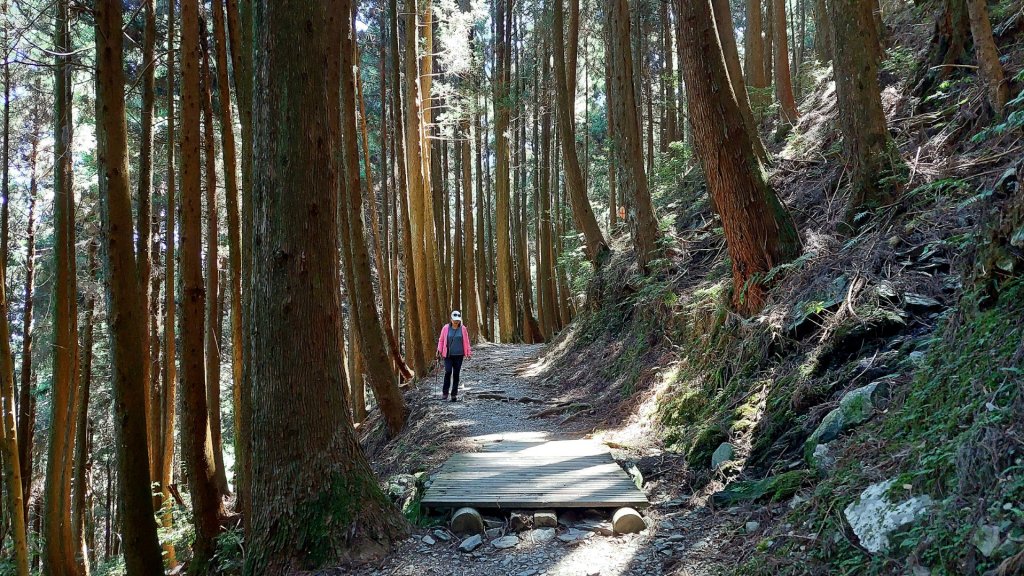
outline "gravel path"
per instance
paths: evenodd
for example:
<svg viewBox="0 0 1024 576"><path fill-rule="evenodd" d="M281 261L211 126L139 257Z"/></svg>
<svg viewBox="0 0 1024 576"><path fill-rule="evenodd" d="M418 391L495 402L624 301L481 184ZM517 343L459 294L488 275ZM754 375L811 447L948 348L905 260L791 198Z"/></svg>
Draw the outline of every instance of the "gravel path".
<svg viewBox="0 0 1024 576"><path fill-rule="evenodd" d="M495 527L479 547L469 553L458 550L462 540L442 527L418 528L379 565L366 567L355 573L366 576L486 575L531 576L653 576L673 574L703 576L717 572L708 566L716 563L708 555L715 530L701 510L685 510L681 500L666 501L667 496L648 486L644 487L653 506L644 512L649 527L640 534L609 536L575 530L583 519L580 512L559 511L560 525L555 533L534 530L518 534L519 543L505 550L493 546L498 536L511 535L505 518L490 517L490 525ZM545 346L483 344L474 350L474 359L465 363L458 403L441 402L439 378L433 377L410 396L410 403L420 405L418 430L446 430L436 436L444 446L434 446L424 464L433 471L452 452L478 450L494 441L577 439L585 436L559 426L560 416L549 418L530 418L550 403L554 387L545 384L547 375L537 361ZM608 520L611 510L599 514L597 520ZM568 543L569 535L579 537Z"/></svg>

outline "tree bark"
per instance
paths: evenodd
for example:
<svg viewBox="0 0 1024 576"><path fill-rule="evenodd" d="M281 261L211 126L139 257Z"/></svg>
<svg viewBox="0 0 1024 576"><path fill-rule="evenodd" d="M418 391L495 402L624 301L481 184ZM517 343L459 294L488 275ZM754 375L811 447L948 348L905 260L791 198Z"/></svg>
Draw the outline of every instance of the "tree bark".
<svg viewBox="0 0 1024 576"><path fill-rule="evenodd" d="M90 482L88 476L88 463L90 456L89 440L91 436L90 423L88 415L89 401L92 378L93 343L95 304L96 296L90 288L86 300L82 341L82 357L79 368L79 385L81 397L76 416L77 421L72 512L72 530L79 573L87 575L90 568L85 536L86 496L90 489ZM97 241L90 238L88 250L88 273L90 280L99 280L96 261Z"/></svg>
<svg viewBox="0 0 1024 576"><path fill-rule="evenodd" d="M876 209L893 201L901 159L888 131L881 101L878 80L878 62L873 52L877 41L870 0L830 0L830 6L834 37L834 62L840 126L842 132L847 162L850 166L851 198L846 220L852 224L857 214Z"/></svg>
<svg viewBox="0 0 1024 576"><path fill-rule="evenodd" d="M244 350L242 316L242 247L239 196L237 177L237 161L235 145L230 85L228 71L228 47L226 39L226 26L223 0L213 0L212 4L214 32L214 46L217 64L222 157L224 175L228 244L228 276L229 288L231 347L232 400L235 415L234 422L234 441L236 453L243 451L241 426L242 418L242 374L244 358ZM237 494L238 510L247 497L248 484L242 464L242 458L236 456L235 471L235 489Z"/></svg>
<svg viewBox="0 0 1024 576"><path fill-rule="evenodd" d="M200 76L203 135L202 139L205 183L206 247L204 253L206 274L205 297L206 328L204 336L207 405L215 470L215 482L221 498L229 492L223 458L221 423L221 390L220 386L221 356L220 339L222 327L219 321L221 317L218 295L220 291L220 277L218 249L219 241L219 225L217 193L216 142L213 121L212 75L209 64L210 54L205 14L201 13L200 22L201 69Z"/></svg>
<svg viewBox="0 0 1024 576"><path fill-rule="evenodd" d="M181 7L182 120L181 135L181 245L182 307L181 322L182 410L179 415L182 453L193 506L193 522L197 535L188 574L204 574L210 565L223 511L222 503L216 481L216 467L207 399L207 377L204 352L206 325L204 317L206 294L202 274L202 202L200 138L201 82L200 9L198 0L182 0Z"/></svg>
<svg viewBox="0 0 1024 576"><path fill-rule="evenodd" d="M2 416L0 423L0 451L2 451L3 475L8 510L7 514L10 520L14 567L17 576L29 576L28 534L26 521L27 511L22 470L18 432L18 423L15 418L14 365L9 320L10 313L6 287L7 251L0 255L0 409ZM33 256L32 239L32 208L35 196L35 153L38 139L36 130L32 143L32 184L30 190L29 229L30 245L28 255L29 267L26 290L27 295L26 304L28 316L27 326L30 322L31 310L32 260ZM29 410L29 404L22 398L21 407L22 412ZM7 204L5 176L5 186L4 209ZM23 364L23 381L28 380L25 376L26 372ZM5 81L9 87L9 78L5 75ZM5 141L8 134L5 129Z"/></svg>
<svg viewBox="0 0 1024 576"><path fill-rule="evenodd" d="M767 297L767 288L759 279L775 266L793 259L800 250L799 239L791 218L765 179L755 155L735 99L727 90L724 97L719 87L729 85L721 47L713 22L710 0L677 0L676 4L682 24L685 49L682 63L688 95L689 114L693 125L696 147L716 209L721 217L733 269L733 305L742 314L754 314L762 308Z"/></svg>
<svg viewBox="0 0 1024 576"><path fill-rule="evenodd" d="M568 92L565 48L565 41L562 31L563 8L560 0L554 0L554 63L556 102L558 109L557 120L560 134L567 192L571 200L573 216L577 227L583 234L588 257L595 266L603 264L610 250L595 217L583 182L575 145L574 108Z"/></svg>
<svg viewBox="0 0 1024 576"><path fill-rule="evenodd" d="M74 370L77 354L77 288L75 254L75 208L72 163L72 72L69 54L72 50L68 0L58 0L55 5L55 36L54 49L56 56L54 91L55 126L54 131L54 202L55 268L52 396L44 504L44 571L53 576L74 576L78 574L73 546L70 518L71 500L71 483L76 421L73 417L76 397Z"/></svg>
<svg viewBox="0 0 1024 576"><path fill-rule="evenodd" d="M31 488L33 471L33 444L36 415L36 399L33 390L32 381L34 288L36 248L35 211L38 189L38 151L41 136L39 122L41 110L36 109L33 121L29 155L30 173L26 233L26 241L24 303L22 319L22 347L17 432L23 503L23 518L26 522L29 516ZM7 266L4 261L0 266Z"/></svg>
<svg viewBox="0 0 1024 576"><path fill-rule="evenodd" d="M774 68L776 80L776 90L778 99L781 106L783 119L790 124L795 123L799 116L796 105L790 71L787 29L786 0L771 0L773 4L773 12L774 24L773 28L774 44Z"/></svg>
<svg viewBox="0 0 1024 576"><path fill-rule="evenodd" d="M254 244L253 292L247 317L252 319L251 359L246 375L259 402L253 403L253 520L245 575L276 576L377 557L404 533L403 521L380 490L349 423L343 366L337 228L338 191L351 184L342 180L341 115L342 57L352 49L343 43L343 30L349 28L352 5L346 0L311 2L260 0L255 11L255 74L259 81L254 110L254 214L261 241ZM354 115L349 115L350 128L354 137Z"/></svg>
<svg viewBox="0 0 1024 576"><path fill-rule="evenodd" d="M814 38L815 50L818 60L822 63L827 63L831 62L833 57L832 36L832 25L826 5L826 0L814 0L813 11L815 26L815 33Z"/></svg>
<svg viewBox="0 0 1024 576"><path fill-rule="evenodd" d="M112 340L110 350L112 373L114 415L121 497L124 503L122 536L127 574L140 576L161 573L163 568L155 521L150 483L146 412L146 391L150 384L148 376L149 351L143 348L142 334L148 332L147 310L141 307L141 292L148 288L148 277L141 283L132 242L133 230L130 191L127 127L124 94L122 3L116 0L101 0L96 3L96 41L97 153L106 281L108 329Z"/></svg>
<svg viewBox="0 0 1024 576"><path fill-rule="evenodd" d="M734 96L738 104L746 127L756 155L761 162L768 163L769 157L762 141L754 118L742 73L738 50L736 42L730 5L728 0L713 0L712 4L716 26L726 65L726 69Z"/></svg>
<svg viewBox="0 0 1024 576"><path fill-rule="evenodd" d="M342 262L345 282L350 294L352 320L358 327L358 344L368 379L391 436L396 436L404 427L408 411L403 397L397 385L398 376L391 361L377 309L371 278L371 264L365 241L365 228L362 211L363 202L359 173L358 137L355 122L356 114L355 57L355 14L341 23L341 127L343 182L341 189L340 231L343 250ZM351 0L333 0L347 6L351 6Z"/></svg>
<svg viewBox="0 0 1024 576"><path fill-rule="evenodd" d="M142 83L141 134L139 154L138 201L136 252L140 290L140 306L148 314L151 296L148 288L152 271L151 239L152 235L152 183L153 161L153 124L155 89L155 57L156 25L155 0L144 0L144 28L142 62L143 68ZM152 424L155 420L153 412L151 364L147 362L143 370L145 415L150 477L152 483L159 478L156 434ZM152 345L149 330L145 328L142 332L142 348L148 359ZM145 325L148 329L148 318Z"/></svg>
<svg viewBox="0 0 1024 576"><path fill-rule="evenodd" d="M652 205L645 171L637 106L634 96L636 92L633 62L629 42L631 36L628 0L612 0L606 8L606 24L609 30L607 52L611 61L611 100L616 129L613 134L615 155L615 161L623 168L624 177L622 183L626 200L626 218L630 228L639 265L645 270L655 254L659 235L659 225ZM559 19L556 7L556 28Z"/></svg>
<svg viewBox="0 0 1024 576"><path fill-rule="evenodd" d="M999 58L999 52L994 40L986 0L966 0L968 10L976 60L978 64L979 76L986 86L989 102L998 117L1003 117L1009 97L1009 85L1006 81L1003 68Z"/></svg>
<svg viewBox="0 0 1024 576"><path fill-rule="evenodd" d="M163 365L164 369L162 385L161 410L160 471L160 493L161 527L166 530L172 528L173 516L170 504L174 454L174 429L178 380L177 376L175 326L176 314L176 256L176 215L177 209L175 148L177 143L175 132L175 2L168 2L167 65L167 187L165 226L166 247L165 256L164 312ZM162 546L168 568L174 569L177 565L174 542L168 541Z"/></svg>

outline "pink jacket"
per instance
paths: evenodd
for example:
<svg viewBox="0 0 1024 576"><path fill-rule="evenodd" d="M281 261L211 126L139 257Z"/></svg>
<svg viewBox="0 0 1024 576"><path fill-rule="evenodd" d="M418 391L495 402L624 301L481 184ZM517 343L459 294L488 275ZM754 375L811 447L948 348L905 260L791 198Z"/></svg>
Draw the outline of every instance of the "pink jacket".
<svg viewBox="0 0 1024 576"><path fill-rule="evenodd" d="M448 356L447 339L451 323L446 323L441 332L438 343L437 352L444 358ZM465 356L471 356L471 346L467 328L464 323L461 326Z"/></svg>

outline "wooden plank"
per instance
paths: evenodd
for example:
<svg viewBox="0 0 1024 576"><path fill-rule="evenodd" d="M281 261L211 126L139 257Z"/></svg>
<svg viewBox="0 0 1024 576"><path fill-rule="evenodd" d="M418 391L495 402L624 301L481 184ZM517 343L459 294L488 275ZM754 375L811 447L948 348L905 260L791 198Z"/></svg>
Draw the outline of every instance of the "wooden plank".
<svg viewBox="0 0 1024 576"><path fill-rule="evenodd" d="M489 446L486 451L453 455L436 474L422 501L424 505L438 508L465 506L485 508L594 508L632 506L641 508L648 505L645 495L633 484L632 480L612 458L608 448L590 440L500 443Z"/></svg>

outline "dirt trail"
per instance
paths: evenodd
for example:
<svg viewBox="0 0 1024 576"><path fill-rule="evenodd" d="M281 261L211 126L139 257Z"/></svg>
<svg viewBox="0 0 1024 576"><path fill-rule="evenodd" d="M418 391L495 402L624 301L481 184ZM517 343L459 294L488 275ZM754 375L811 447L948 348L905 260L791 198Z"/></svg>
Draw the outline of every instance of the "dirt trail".
<svg viewBox="0 0 1024 576"><path fill-rule="evenodd" d="M540 542L529 532L519 534L520 541L514 548L499 550L488 539L472 553L459 552L460 539L446 531L444 526L417 529L380 564L359 570L358 575L411 575L607 576L681 574L699 576L716 573L717 533L722 523L712 522L702 510L685 510L686 499L668 500L667 485L655 483L643 487L653 505L645 513L648 529L637 535L605 536L593 534L568 543L558 538ZM545 346L483 344L474 350L474 359L465 363L458 403L440 401L440 377L432 376L408 396L415 420L412 428L374 461L379 471L436 470L451 453L475 451L492 442L585 438L586 419L574 419L571 428L560 424L563 417L535 418L536 413L557 403L560 386L551 380L540 359ZM573 513L560 511L559 536L565 536L576 523ZM501 534L510 533L503 525Z"/></svg>

